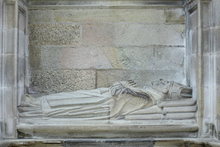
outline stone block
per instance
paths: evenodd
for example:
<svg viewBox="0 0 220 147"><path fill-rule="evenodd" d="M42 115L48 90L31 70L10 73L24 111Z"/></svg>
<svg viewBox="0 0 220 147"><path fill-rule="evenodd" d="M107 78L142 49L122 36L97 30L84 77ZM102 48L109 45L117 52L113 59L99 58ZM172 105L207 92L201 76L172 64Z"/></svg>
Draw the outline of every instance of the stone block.
<svg viewBox="0 0 220 147"><path fill-rule="evenodd" d="M88 47L70 48L66 48L54 46L34 46L31 50L30 54L31 64L32 69L84 69L105 69L112 68L111 64L107 57L105 56L104 49L95 47Z"/></svg>
<svg viewBox="0 0 220 147"><path fill-rule="evenodd" d="M203 55L203 62L201 63L203 63L202 67L203 65L202 70L202 77L203 75L202 84L205 86L209 86L211 78L210 80L211 75L212 77L213 72L211 70L211 65L212 67L211 62L212 64L210 55Z"/></svg>
<svg viewBox="0 0 220 147"><path fill-rule="evenodd" d="M184 61L184 55L185 49L180 47L168 47L152 46L150 47L143 47L145 48L137 47L131 47L117 48L110 50L106 50L106 53L105 53L110 60L114 68L121 69L143 70L170 70L183 71Z"/></svg>
<svg viewBox="0 0 220 147"><path fill-rule="evenodd" d="M207 30L203 30L202 38L203 36L202 40L203 38L202 44L203 42L202 46L204 54L205 53L210 53L211 51L211 44L210 46L211 40L210 42L211 36L210 37L211 33L210 34L211 30L209 29L205 29Z"/></svg>
<svg viewBox="0 0 220 147"><path fill-rule="evenodd" d="M56 92L71 91L87 89L94 89L96 84L96 72L93 70L54 70L56 71L51 70L46 71L34 70L36 71L32 71L31 84L31 88L30 90L35 92L50 93Z"/></svg>
<svg viewBox="0 0 220 147"><path fill-rule="evenodd" d="M214 40L213 44L214 48L214 52L218 53L219 55L220 51L220 40L219 42L220 38L220 28L215 29L211 30L213 31L213 36Z"/></svg>
<svg viewBox="0 0 220 147"><path fill-rule="evenodd" d="M15 66L16 59L16 55L4 55L3 64L3 83L5 87L11 87L15 86L17 77L16 76L16 64Z"/></svg>
<svg viewBox="0 0 220 147"><path fill-rule="evenodd" d="M185 49L181 47L163 47L157 46L141 48L139 47L126 47L122 48L106 47L96 47L92 46L88 47L70 48L66 48L54 46L30 46L30 57L31 61L30 61L32 69L92 69L110 69L115 68L120 69L155 70L183 70L184 62L184 55Z"/></svg>
<svg viewBox="0 0 220 147"><path fill-rule="evenodd" d="M108 87L112 85L114 83L118 81L128 80L132 80L137 83L138 86L144 86L148 84L150 84L151 81L154 81L162 78L162 79L174 81L182 83L185 83L185 78L183 73L181 72L174 71L170 70L98 70L97 73L97 87Z"/></svg>
<svg viewBox="0 0 220 147"><path fill-rule="evenodd" d="M30 24L45 23L49 23L54 22L54 16L53 14L54 10L29 10L28 12L28 16L29 22Z"/></svg>
<svg viewBox="0 0 220 147"><path fill-rule="evenodd" d="M169 24L184 24L185 22L185 18L183 9L165 9L164 12L166 20L166 23Z"/></svg>
<svg viewBox="0 0 220 147"><path fill-rule="evenodd" d="M16 54L17 52L17 42L16 44L17 36L17 29L7 29L7 31L5 31L7 40L5 40L5 48L3 50L4 53L7 54Z"/></svg>
<svg viewBox="0 0 220 147"><path fill-rule="evenodd" d="M212 10L210 3L202 3L202 18L203 16L202 21L203 28L207 28L211 26L211 25L210 22L211 24L210 18L212 17L211 14L211 8Z"/></svg>
<svg viewBox="0 0 220 147"><path fill-rule="evenodd" d="M121 9L98 9L92 8L94 9L81 9L55 10L53 11L54 15L50 15L51 12L45 16L49 15L53 17L50 18L54 18L55 22L70 22L91 23L96 23L100 22L107 23L116 23L120 22L133 23L141 23L160 24L164 24L165 22L164 11L161 9L152 9L154 8L148 9L125 9L127 8ZM48 11L44 10L40 12L39 11L36 13L41 13L40 15L47 13L47 12ZM42 19L38 16L37 16L38 19L33 22L42 21ZM178 9L177 7L177 11L179 11Z"/></svg>
<svg viewBox="0 0 220 147"><path fill-rule="evenodd" d="M30 35L29 37L31 45L32 44L47 45L74 45L78 44L81 39L81 26L76 24L31 24L29 25Z"/></svg>
<svg viewBox="0 0 220 147"><path fill-rule="evenodd" d="M101 23L90 24L92 23L83 25L82 29L82 33L83 45L91 46L112 46L114 41L114 26L113 24Z"/></svg>
<svg viewBox="0 0 220 147"><path fill-rule="evenodd" d="M6 17L7 17L6 21L7 25L7 29L10 29L17 28L17 22L16 21L17 17L16 19L17 15L15 14L16 12L16 8L15 4L9 4L7 5L6 6L6 11L7 9L6 13Z"/></svg>
<svg viewBox="0 0 220 147"><path fill-rule="evenodd" d="M115 35L114 42L116 46L139 46L158 45L169 45L184 46L184 36L183 34L185 26L183 25L160 25L134 24L117 24L119 25L115 25Z"/></svg>
<svg viewBox="0 0 220 147"><path fill-rule="evenodd" d="M220 5L220 1L218 0L214 0L212 1L213 3L213 9L212 7L214 18L214 26L220 26L220 14L219 16L220 12L219 5Z"/></svg>

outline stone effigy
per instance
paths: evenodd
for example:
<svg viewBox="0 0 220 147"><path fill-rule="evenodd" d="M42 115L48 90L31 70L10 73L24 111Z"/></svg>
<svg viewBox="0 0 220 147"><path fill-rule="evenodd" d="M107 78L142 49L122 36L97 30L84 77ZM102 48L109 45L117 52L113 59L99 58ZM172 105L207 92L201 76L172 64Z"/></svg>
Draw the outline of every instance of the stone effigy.
<svg viewBox="0 0 220 147"><path fill-rule="evenodd" d="M195 117L194 111L196 111L195 100L192 99L192 89L184 85L171 81L166 81L161 79L157 81L152 82L151 85L140 88L136 87L136 84L132 81L123 81L115 83L111 87L107 88L100 88L92 90L82 90L71 92L65 92L43 96L38 98L34 98L30 96L26 97L18 108L20 113L19 114L21 117L26 118L32 117L35 118L69 118L79 120L140 120L175 119L191 119Z"/></svg>

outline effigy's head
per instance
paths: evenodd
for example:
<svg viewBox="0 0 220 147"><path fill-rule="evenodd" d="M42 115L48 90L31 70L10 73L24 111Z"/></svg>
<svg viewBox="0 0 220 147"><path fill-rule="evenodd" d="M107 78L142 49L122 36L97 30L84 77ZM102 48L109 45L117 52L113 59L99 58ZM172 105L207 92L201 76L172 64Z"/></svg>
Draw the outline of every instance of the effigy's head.
<svg viewBox="0 0 220 147"><path fill-rule="evenodd" d="M192 88L188 86L172 81L168 81L162 79L155 81L151 82L151 87L165 94L165 98L171 99L188 98L192 98Z"/></svg>

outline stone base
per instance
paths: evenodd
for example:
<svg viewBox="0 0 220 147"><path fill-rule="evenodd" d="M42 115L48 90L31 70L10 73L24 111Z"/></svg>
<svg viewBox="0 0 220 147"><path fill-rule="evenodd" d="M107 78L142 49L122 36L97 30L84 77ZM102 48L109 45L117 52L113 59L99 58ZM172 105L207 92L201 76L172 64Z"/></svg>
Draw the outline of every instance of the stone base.
<svg viewBox="0 0 220 147"><path fill-rule="evenodd" d="M50 123L49 125L43 124L21 124L17 126L20 138L76 138L117 138L115 137L124 138L133 138L154 137L158 138L175 137L184 137L189 138L187 137L193 138L197 137L198 126L193 124L189 125L174 125L170 124L164 125L157 124L153 125L141 124L136 125L132 124L133 125L125 124L83 124L67 124L55 124L51 125Z"/></svg>
<svg viewBox="0 0 220 147"><path fill-rule="evenodd" d="M93 146L102 147L137 147L135 146L142 147L219 147L220 143L213 139L198 139L176 138L172 139L168 138L160 139L138 139L140 138L132 139L124 139L118 138L120 139L74 139L56 140L52 139L48 140L42 139L29 139L24 140L22 139L12 140L8 140L0 142L0 146L3 147L95 147Z"/></svg>

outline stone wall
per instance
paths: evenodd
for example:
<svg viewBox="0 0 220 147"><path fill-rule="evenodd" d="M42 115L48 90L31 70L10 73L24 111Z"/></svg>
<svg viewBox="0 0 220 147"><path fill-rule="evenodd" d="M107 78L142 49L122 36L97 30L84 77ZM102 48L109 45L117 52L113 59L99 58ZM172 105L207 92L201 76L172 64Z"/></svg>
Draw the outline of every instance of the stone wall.
<svg viewBox="0 0 220 147"><path fill-rule="evenodd" d="M90 89L98 87L103 87L110 86L114 81L132 79L141 87L150 81L161 78L177 81L183 83L185 82L185 72L184 68L185 64L184 55L185 57L184 22L184 13L182 8L171 7L123 8L106 8L88 7L90 8L56 6L55 8L43 5L45 7L39 7L30 6L29 11L29 41L31 76L31 87L28 92L50 92L69 91L81 89Z"/></svg>

